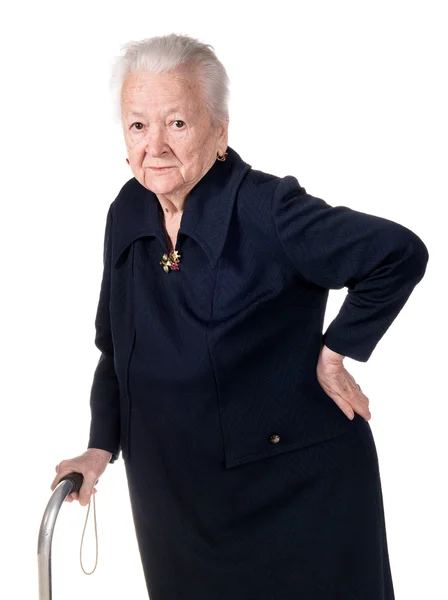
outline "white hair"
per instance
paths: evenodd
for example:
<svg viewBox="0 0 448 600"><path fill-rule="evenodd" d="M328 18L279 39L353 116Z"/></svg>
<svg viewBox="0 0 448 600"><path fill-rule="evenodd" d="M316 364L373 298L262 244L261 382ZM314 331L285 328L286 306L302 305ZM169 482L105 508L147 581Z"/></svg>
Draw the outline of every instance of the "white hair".
<svg viewBox="0 0 448 600"><path fill-rule="evenodd" d="M157 36L139 41L131 41L124 44L120 47L124 54L116 58L112 68L110 88L114 96L114 112L116 120L121 120L121 91L125 78L128 73L143 69L158 73L184 69L191 74L199 83L205 105L210 115L214 127L220 122L229 118L228 106L229 92L229 79L223 65L216 56L213 46L201 42L197 39L184 35L172 33L164 36Z"/></svg>

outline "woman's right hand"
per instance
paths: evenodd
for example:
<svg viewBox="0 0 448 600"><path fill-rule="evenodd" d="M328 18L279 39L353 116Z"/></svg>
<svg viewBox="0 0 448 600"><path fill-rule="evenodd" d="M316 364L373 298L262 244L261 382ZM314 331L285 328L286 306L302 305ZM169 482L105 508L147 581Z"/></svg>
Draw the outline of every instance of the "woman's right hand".
<svg viewBox="0 0 448 600"><path fill-rule="evenodd" d="M57 474L51 485L51 490L53 491L62 477L72 472L80 472L83 476L83 483L79 491L70 493L64 501L72 502L74 500L78 500L81 506L86 506L90 501L91 495L96 492L95 485L109 463L112 453L101 449L93 448L89 448L82 454L71 459L63 460L55 467Z"/></svg>

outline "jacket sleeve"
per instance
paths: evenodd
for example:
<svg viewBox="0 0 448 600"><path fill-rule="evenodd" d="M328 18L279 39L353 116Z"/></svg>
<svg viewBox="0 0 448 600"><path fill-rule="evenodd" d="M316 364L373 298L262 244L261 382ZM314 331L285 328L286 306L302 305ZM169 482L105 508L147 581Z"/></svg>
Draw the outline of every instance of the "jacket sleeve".
<svg viewBox="0 0 448 600"><path fill-rule="evenodd" d="M111 275L110 277L111 261L112 215L112 204L107 213L104 241L103 262L103 273L95 322L96 335L95 340L95 345L101 352L100 358L94 373L90 397L91 421L88 448L97 448L107 450L113 454L109 462L114 463L118 459L120 450L120 416L119 385L114 366L114 350L111 329L109 307Z"/></svg>
<svg viewBox="0 0 448 600"><path fill-rule="evenodd" d="M277 235L286 254L300 276L306 282L329 289L349 288L337 317L330 324L322 337L322 342L334 351L361 362L368 360L377 344L403 307L415 286L424 276L429 256L428 249L420 238L405 226L390 220L355 210L345 206L331 206L323 200L308 194L295 177L289 175L280 179L273 196L272 213Z"/></svg>

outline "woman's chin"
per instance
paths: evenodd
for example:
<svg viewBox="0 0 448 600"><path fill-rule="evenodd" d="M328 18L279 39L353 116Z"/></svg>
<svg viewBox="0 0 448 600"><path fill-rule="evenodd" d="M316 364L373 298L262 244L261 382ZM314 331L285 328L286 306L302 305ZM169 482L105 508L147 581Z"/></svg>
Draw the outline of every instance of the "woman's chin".
<svg viewBox="0 0 448 600"><path fill-rule="evenodd" d="M168 175L158 174L155 176L150 176L146 175L145 180L145 187L146 187L155 193L166 194L170 193L174 191L179 187L179 182L175 179L178 179Z"/></svg>

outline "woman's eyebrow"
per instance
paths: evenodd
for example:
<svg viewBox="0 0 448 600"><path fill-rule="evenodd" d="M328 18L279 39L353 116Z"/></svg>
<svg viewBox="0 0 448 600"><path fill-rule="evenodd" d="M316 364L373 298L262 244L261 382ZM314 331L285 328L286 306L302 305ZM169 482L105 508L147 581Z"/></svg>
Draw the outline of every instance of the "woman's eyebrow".
<svg viewBox="0 0 448 600"><path fill-rule="evenodd" d="M140 117L144 117L143 113L138 112L134 111L130 111L129 114L135 116Z"/></svg>
<svg viewBox="0 0 448 600"><path fill-rule="evenodd" d="M170 108L166 110L166 114L169 114L181 110L181 107L177 106L173 106L175 107L170 107ZM140 112L131 110L128 114L133 116L140 117L145 117L146 115Z"/></svg>

